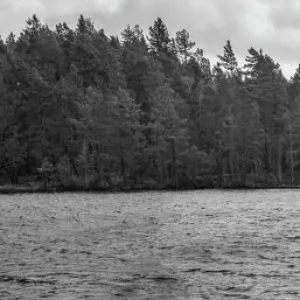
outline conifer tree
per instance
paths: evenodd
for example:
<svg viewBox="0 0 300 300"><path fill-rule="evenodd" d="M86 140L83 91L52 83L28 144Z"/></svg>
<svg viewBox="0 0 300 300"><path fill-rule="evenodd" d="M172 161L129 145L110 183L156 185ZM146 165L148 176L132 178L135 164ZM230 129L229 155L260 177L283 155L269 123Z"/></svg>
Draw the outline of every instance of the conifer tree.
<svg viewBox="0 0 300 300"><path fill-rule="evenodd" d="M183 56L184 59L184 63L187 63L188 58L190 55L190 50L195 46L195 42L192 42L190 39L188 31L186 29L182 29L181 31L176 32L176 39L175 37L176 46L178 53Z"/></svg>
<svg viewBox="0 0 300 300"><path fill-rule="evenodd" d="M218 55L218 57L221 61L221 66L223 66L225 70L229 71L231 76L237 69L238 65L237 60L232 48L231 43L228 39L224 48L224 54L222 55Z"/></svg>
<svg viewBox="0 0 300 300"><path fill-rule="evenodd" d="M248 88L252 98L256 100L260 110L261 120L264 127L265 137L264 163L265 169L269 174L273 174L276 178L277 182L280 182L282 178L282 172L281 168L282 162L282 140L285 130L284 114L286 110L287 94L283 78L279 64L274 62L272 58L265 54L264 55L261 49L259 52L250 47L249 52L250 56L245 59L249 63L245 66L247 74L251 74L248 83Z"/></svg>
<svg viewBox="0 0 300 300"><path fill-rule="evenodd" d="M158 17L154 22L153 26L149 27L149 34L148 41L150 42L151 48L154 54L167 53L168 53L168 48L169 44L171 41L166 24L164 23L160 17Z"/></svg>
<svg viewBox="0 0 300 300"><path fill-rule="evenodd" d="M224 95L227 99L228 110L223 123L223 135L222 137L223 141L224 149L228 154L228 160L230 173L231 177L231 181L235 180L235 175L236 171L235 164L235 158L236 144L234 138L238 130L238 126L236 121L237 117L237 111L236 107L239 96L239 83L237 79L238 70L238 66L236 57L231 45L230 41L228 40L225 45L223 55L218 55L218 58L222 61L218 64L225 69L225 72L230 72L226 74L227 78L225 82L226 86Z"/></svg>

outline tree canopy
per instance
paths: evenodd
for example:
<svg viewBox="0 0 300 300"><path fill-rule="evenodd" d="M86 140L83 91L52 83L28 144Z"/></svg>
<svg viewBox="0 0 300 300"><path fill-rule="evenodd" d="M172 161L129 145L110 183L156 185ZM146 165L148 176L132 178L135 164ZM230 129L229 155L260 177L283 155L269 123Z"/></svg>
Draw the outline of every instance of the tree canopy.
<svg viewBox="0 0 300 300"><path fill-rule="evenodd" d="M80 15L76 29L71 29L65 22L57 24L53 31L35 15L26 21L26 26L18 38L12 33L0 45L0 177L3 182L9 181L14 184L35 180L45 174L47 186L51 184L65 188L104 189L228 187L246 186L253 187L299 185L300 153L300 66L290 80L285 79L278 63L260 49L249 48L245 66L239 67L231 41L227 40L215 66L211 66L202 48L197 48L186 29L177 30L175 38L170 36L167 26L159 16L145 35L138 24L127 26L119 36L107 36L103 29L98 30L91 19Z"/></svg>

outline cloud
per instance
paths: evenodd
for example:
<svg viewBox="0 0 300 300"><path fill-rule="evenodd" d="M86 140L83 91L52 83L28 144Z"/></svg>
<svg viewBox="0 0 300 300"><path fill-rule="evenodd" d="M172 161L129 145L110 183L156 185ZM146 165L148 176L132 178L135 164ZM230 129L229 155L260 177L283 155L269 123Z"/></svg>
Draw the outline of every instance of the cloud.
<svg viewBox="0 0 300 300"><path fill-rule="evenodd" d="M299 17L300 11L300 2L296 0L287 0L285 1L281 1L277 2L275 1L273 2L277 5L272 5L272 8L269 15L270 20L274 25L277 29L281 30L292 29L300 29L300 21Z"/></svg>
<svg viewBox="0 0 300 300"><path fill-rule="evenodd" d="M121 10L122 6L125 4L125 0L94 0L94 4L96 9L110 13L115 13Z"/></svg>
<svg viewBox="0 0 300 300"><path fill-rule="evenodd" d="M300 46L299 32L300 28L300 0L294 0L171 0L92 0L86 1L70 0L0 0L0 28L4 29L3 35L13 31L19 32L24 26L26 18L35 13L52 27L59 22L65 21L72 27L76 26L77 20L80 14L91 17L98 29L103 28L107 34L115 35L120 33L128 24L133 25L138 24L143 28L145 33L148 34L148 29L153 23L157 16L162 17L168 27L170 34L174 36L175 32L184 28L189 31L191 39L195 40L197 47L204 49L204 53L215 63L217 54L222 54L223 46L227 39L231 40L236 55L241 61L247 54L247 50L252 46L257 49L263 48L264 52L271 56L285 67L288 76L292 74L300 61L298 50Z"/></svg>
<svg viewBox="0 0 300 300"><path fill-rule="evenodd" d="M63 0L65 1L57 0L40 0L47 9L47 14L48 18L68 15L79 14L87 12L97 12L101 13L112 14L118 12L122 7L126 0L91 0L87 1L71 0ZM38 1L34 0L32 1Z"/></svg>
<svg viewBox="0 0 300 300"><path fill-rule="evenodd" d="M4 10L2 11L9 9L10 7L8 0L3 0L1 4L0 2L0 10Z"/></svg>
<svg viewBox="0 0 300 300"><path fill-rule="evenodd" d="M11 7L13 12L19 14L24 12L29 13L39 13L43 12L46 8L46 7L43 2L44 1L38 0L28 0L24 1L16 0L10 0L9 3Z"/></svg>

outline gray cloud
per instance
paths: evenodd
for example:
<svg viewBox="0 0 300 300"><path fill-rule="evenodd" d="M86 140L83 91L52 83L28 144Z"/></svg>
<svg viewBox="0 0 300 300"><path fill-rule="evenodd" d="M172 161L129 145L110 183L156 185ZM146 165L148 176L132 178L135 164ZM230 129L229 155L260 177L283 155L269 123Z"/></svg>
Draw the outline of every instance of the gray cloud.
<svg viewBox="0 0 300 300"><path fill-rule="evenodd" d="M300 11L300 2L296 0L287 0L285 1L275 2L275 0L269 15L270 21L273 23L276 28L280 30L285 29L300 29L300 21L299 17Z"/></svg>
<svg viewBox="0 0 300 300"><path fill-rule="evenodd" d="M205 53L214 63L217 54L221 54L226 40L230 39L238 58L242 60L250 47L261 48L281 64L286 75L290 76L300 61L298 50L300 46L299 32L300 28L300 20L298 16L300 12L300 4L299 0L177 0L92 0L88 1L72 0L14 0L1 0L0 9L0 24L4 36L11 31L19 32L24 27L26 18L35 13L52 27L58 22L65 21L72 27L76 26L78 17L81 13L88 17L91 17L98 29L103 28L109 34L118 34L129 24L133 25L137 23L148 33L148 27L152 25L157 16L161 16L167 25L170 33L173 37L177 30L184 28L188 30L192 39L196 41L197 47L203 48Z"/></svg>
<svg viewBox="0 0 300 300"><path fill-rule="evenodd" d="M0 3L0 10L6 10L10 8L9 2L7 1L2 1L4 2Z"/></svg>

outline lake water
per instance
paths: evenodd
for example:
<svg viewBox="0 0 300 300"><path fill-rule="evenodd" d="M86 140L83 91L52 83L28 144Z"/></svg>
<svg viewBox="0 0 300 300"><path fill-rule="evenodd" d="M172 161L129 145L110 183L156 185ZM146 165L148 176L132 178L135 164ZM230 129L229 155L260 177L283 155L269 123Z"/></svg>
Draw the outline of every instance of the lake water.
<svg viewBox="0 0 300 300"><path fill-rule="evenodd" d="M6 299L196 299L300 299L300 190L270 190L266 191L214 191L108 194L49 194L0 196L0 299Z"/></svg>

